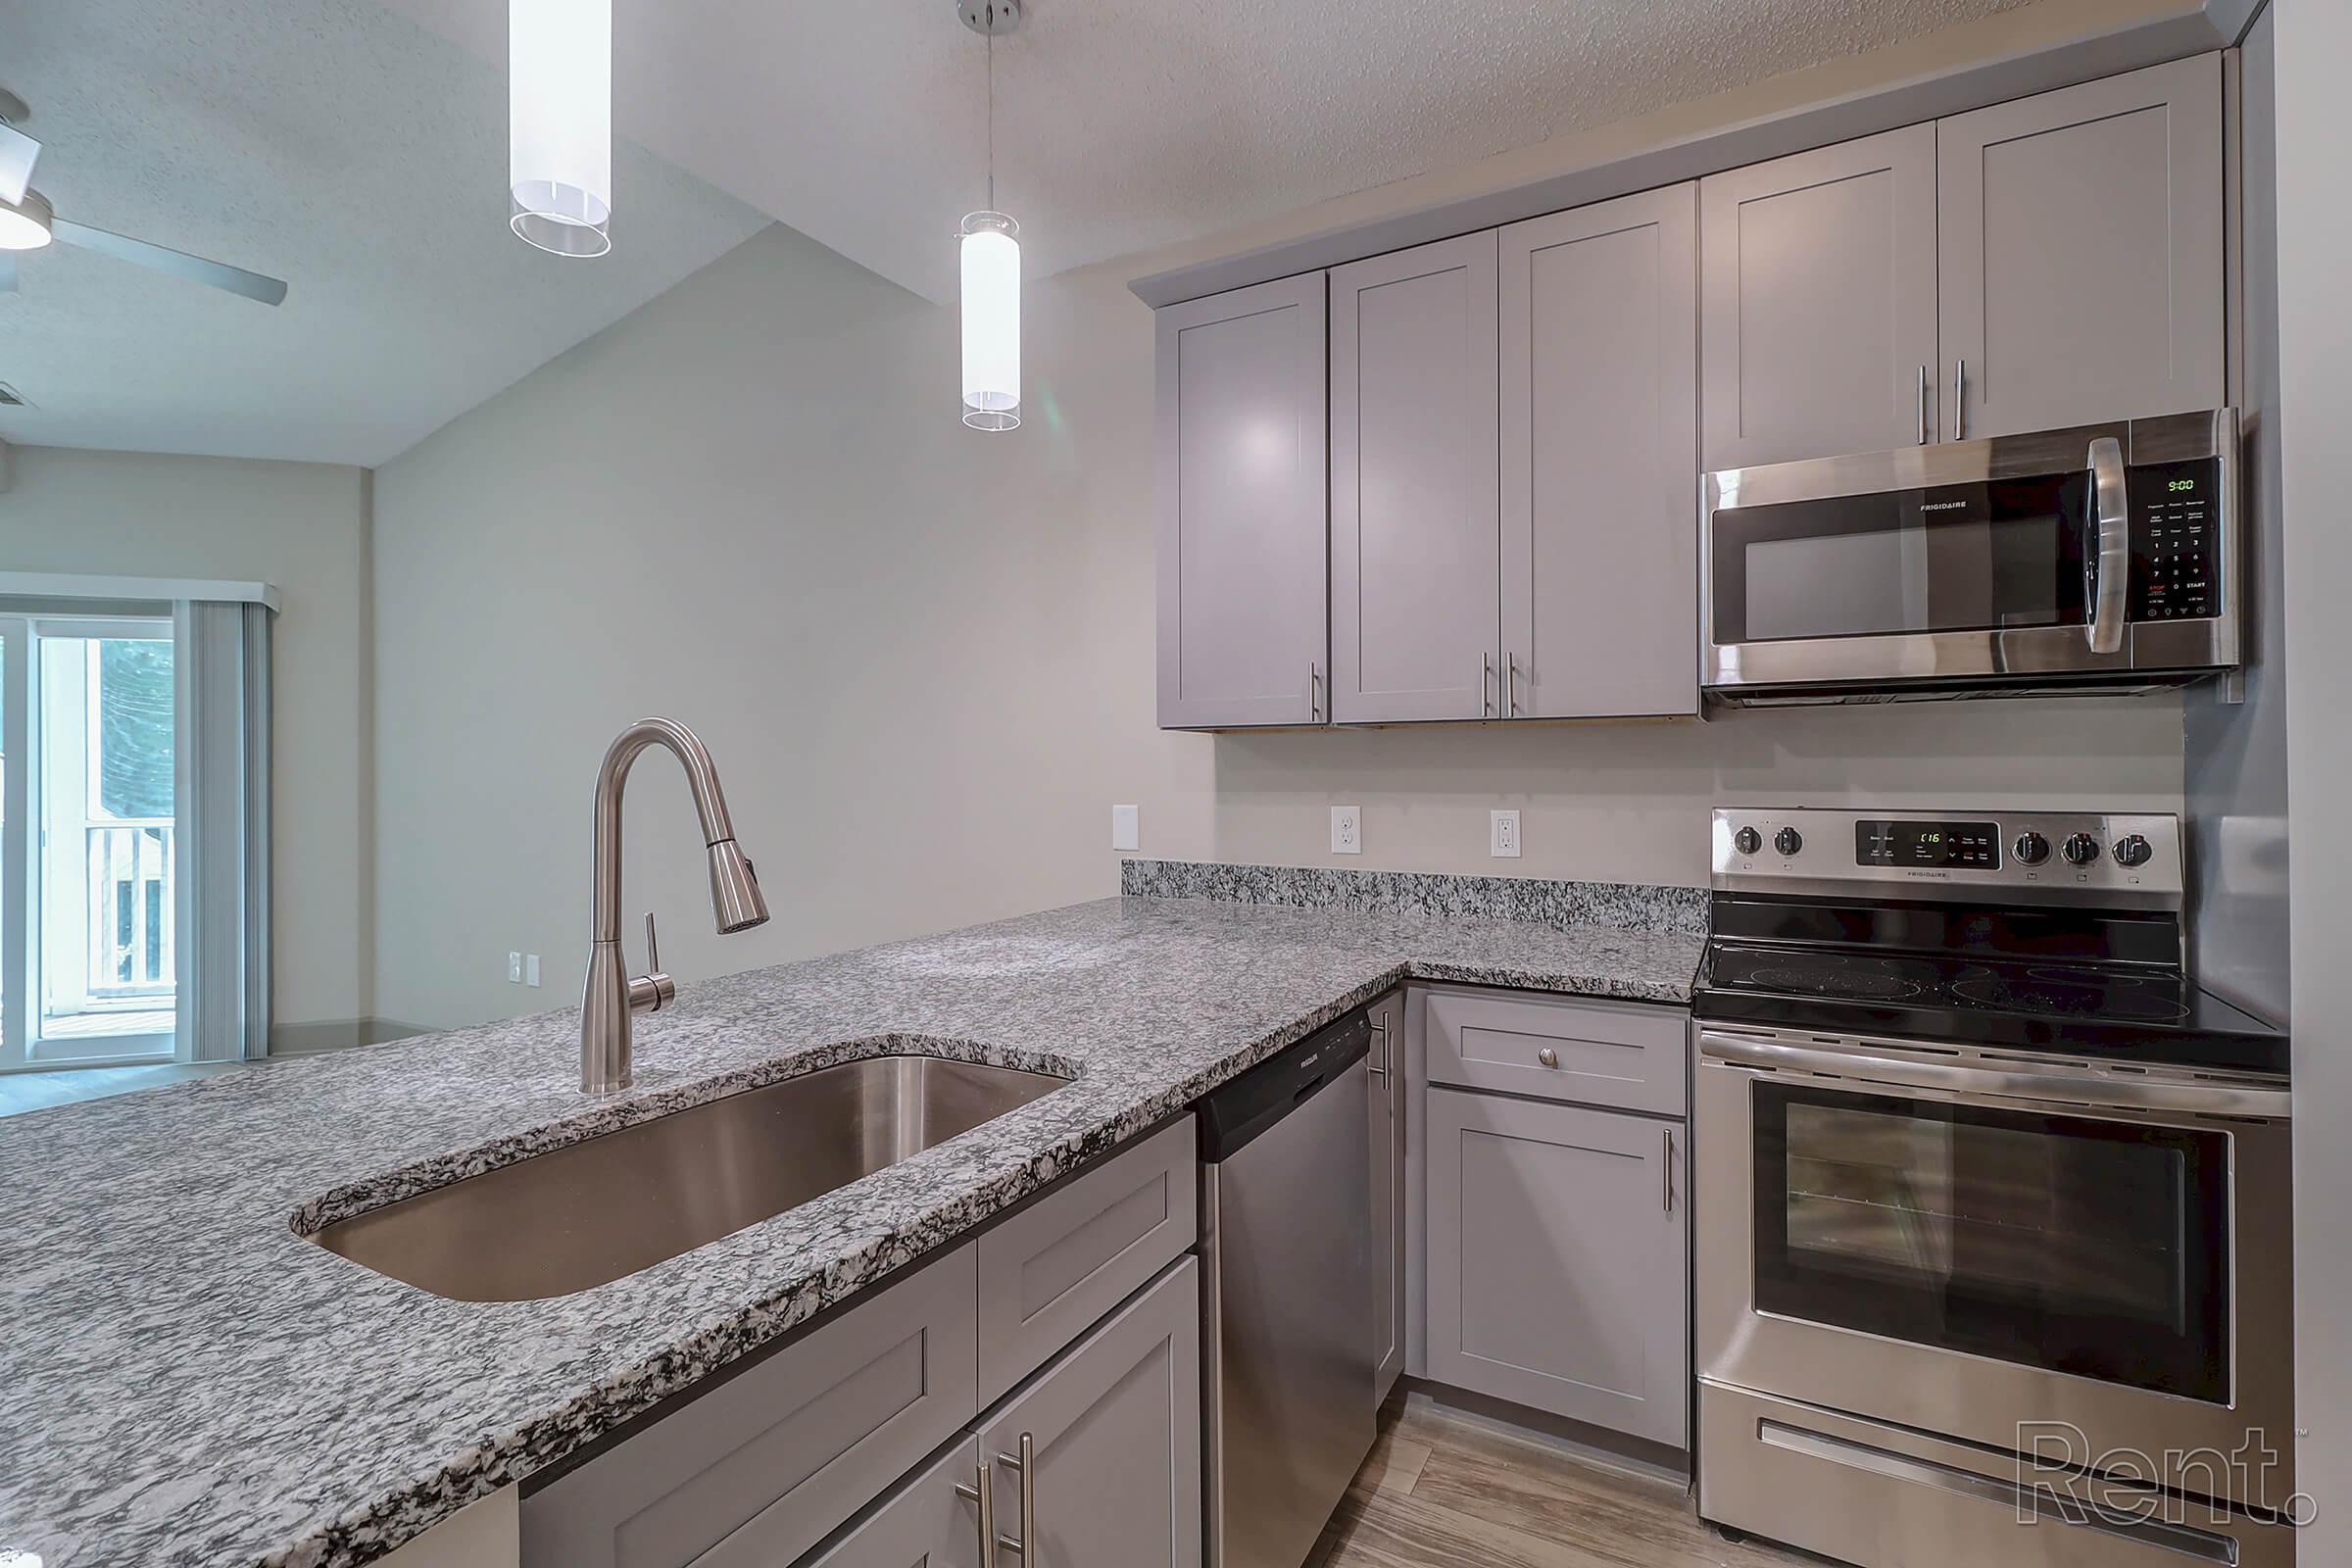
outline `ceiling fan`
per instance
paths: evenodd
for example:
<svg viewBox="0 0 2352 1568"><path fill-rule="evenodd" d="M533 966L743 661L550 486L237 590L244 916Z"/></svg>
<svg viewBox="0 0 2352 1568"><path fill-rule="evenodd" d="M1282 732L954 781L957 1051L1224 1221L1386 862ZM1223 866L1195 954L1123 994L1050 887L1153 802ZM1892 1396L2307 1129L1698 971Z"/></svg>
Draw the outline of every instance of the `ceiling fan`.
<svg viewBox="0 0 2352 1568"><path fill-rule="evenodd" d="M283 281L219 262L57 218L48 201L28 184L43 145L18 127L28 117L22 101L0 90L0 293L13 292L17 285L16 253L37 250L59 240L276 307L286 297L287 285Z"/></svg>

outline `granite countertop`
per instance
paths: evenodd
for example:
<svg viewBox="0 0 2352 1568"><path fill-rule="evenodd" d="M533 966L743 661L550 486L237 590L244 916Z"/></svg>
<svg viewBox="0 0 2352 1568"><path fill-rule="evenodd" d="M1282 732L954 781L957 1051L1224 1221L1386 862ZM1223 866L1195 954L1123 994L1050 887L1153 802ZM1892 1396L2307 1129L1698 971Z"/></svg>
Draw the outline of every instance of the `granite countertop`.
<svg viewBox="0 0 2352 1568"><path fill-rule="evenodd" d="M710 1372L955 1238L1084 1159L1102 1152L1324 1022L1410 976L1668 1003L1686 1002L1703 939L1686 922L1668 931L1129 896L682 987L676 1005L636 1021L637 1088L597 1102L577 1094L576 1008L232 1073L0 1120L0 1551L37 1552L47 1568L293 1565L339 1568L370 1561L466 1504L563 1457ZM900 1049L1077 1074L1073 1085L897 1166L679 1257L576 1296L519 1303L459 1303L375 1275L302 1239L307 1227L564 1142L814 1067Z"/></svg>

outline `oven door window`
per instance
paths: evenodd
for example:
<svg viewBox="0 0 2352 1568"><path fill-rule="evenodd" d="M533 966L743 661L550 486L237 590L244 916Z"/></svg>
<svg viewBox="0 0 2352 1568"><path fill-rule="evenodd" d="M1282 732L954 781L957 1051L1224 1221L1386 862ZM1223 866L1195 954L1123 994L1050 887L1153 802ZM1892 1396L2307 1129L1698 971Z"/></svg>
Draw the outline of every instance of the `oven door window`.
<svg viewBox="0 0 2352 1568"><path fill-rule="evenodd" d="M2084 625L2087 612L2085 543L2091 488L2087 473L2065 473L1934 488L1718 509L1713 515L1711 573L1716 644Z"/></svg>
<svg viewBox="0 0 2352 1568"><path fill-rule="evenodd" d="M1753 1084L1755 1307L1765 1312L2217 1403L2229 1400L2228 1312L2229 1144L2227 1134L1760 1083Z"/></svg>

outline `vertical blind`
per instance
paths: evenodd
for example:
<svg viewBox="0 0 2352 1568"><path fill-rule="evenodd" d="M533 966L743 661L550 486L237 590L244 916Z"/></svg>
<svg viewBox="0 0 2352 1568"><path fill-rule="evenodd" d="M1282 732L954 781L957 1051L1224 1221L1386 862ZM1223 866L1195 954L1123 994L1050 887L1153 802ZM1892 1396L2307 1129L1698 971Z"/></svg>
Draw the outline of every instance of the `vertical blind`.
<svg viewBox="0 0 2352 1568"><path fill-rule="evenodd" d="M176 714L181 862L175 914L180 932L176 1036L180 1060L216 1061L265 1056L270 1032L270 609L259 602L181 600L174 604L174 642L179 670Z"/></svg>

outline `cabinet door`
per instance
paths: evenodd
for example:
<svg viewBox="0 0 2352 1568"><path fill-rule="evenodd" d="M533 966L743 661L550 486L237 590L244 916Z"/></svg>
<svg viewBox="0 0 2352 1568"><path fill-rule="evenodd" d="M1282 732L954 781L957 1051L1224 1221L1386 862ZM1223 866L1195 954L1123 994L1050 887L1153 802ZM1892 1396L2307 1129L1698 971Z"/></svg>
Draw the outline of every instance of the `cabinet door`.
<svg viewBox="0 0 2352 1568"><path fill-rule="evenodd" d="M1732 172L1701 181L1703 466L1709 470L1883 450L1925 440L1934 427L1934 388L1921 389L1936 360L1936 129L1921 124Z"/></svg>
<svg viewBox="0 0 2352 1568"><path fill-rule="evenodd" d="M1326 281L1319 271L1163 309L1156 317L1157 441L1157 680L1159 724L1170 728L1305 724L1328 719L1326 592L1327 521Z"/></svg>
<svg viewBox="0 0 2352 1568"><path fill-rule="evenodd" d="M1379 1354L1375 1386L1375 1405L1384 1402L1405 1367L1405 1113L1403 999L1400 991L1373 1004L1370 1010L1373 1032L1371 1092L1368 1097L1371 1162L1371 1223L1376 1339Z"/></svg>
<svg viewBox="0 0 2352 1568"><path fill-rule="evenodd" d="M1428 1375L1438 1381L1678 1447L1686 1443L1689 1375L1681 1123L1432 1089L1428 1094Z"/></svg>
<svg viewBox="0 0 2352 1568"><path fill-rule="evenodd" d="M1331 272L1333 719L1344 722L1480 718L1494 711L1497 656L1496 237L1492 230L1353 264Z"/></svg>
<svg viewBox="0 0 2352 1568"><path fill-rule="evenodd" d="M1947 414L1946 434L1985 437L2215 408L2226 402L2222 68L2219 54L2208 54L1959 116L1938 122L1941 387L1961 381L1962 402Z"/></svg>
<svg viewBox="0 0 2352 1568"><path fill-rule="evenodd" d="M1695 188L1685 184L1512 225L1500 233L1502 587L1505 673L1500 700L1509 716L1558 717L1690 714L1697 705L1696 543L1698 524Z"/></svg>
<svg viewBox="0 0 2352 1568"><path fill-rule="evenodd" d="M1044 1568L1199 1568L1202 1532L1199 1264L1188 1256L1023 1388L981 1431L981 1449L995 1462L997 1525L1001 1536L1036 1543L1030 1558ZM1024 1519L1019 1455L1024 1435L1031 1441L1033 1511Z"/></svg>
<svg viewBox="0 0 2352 1568"><path fill-rule="evenodd" d="M956 1489L985 1483L984 1458L976 1443L967 1439L904 1484L869 1514L808 1559L805 1568L988 1568L980 1544L977 1502L958 1495Z"/></svg>

